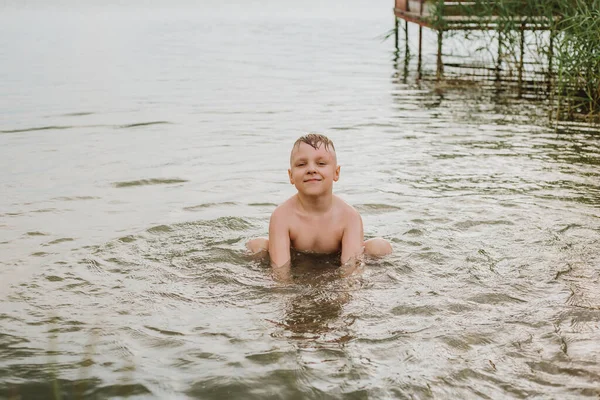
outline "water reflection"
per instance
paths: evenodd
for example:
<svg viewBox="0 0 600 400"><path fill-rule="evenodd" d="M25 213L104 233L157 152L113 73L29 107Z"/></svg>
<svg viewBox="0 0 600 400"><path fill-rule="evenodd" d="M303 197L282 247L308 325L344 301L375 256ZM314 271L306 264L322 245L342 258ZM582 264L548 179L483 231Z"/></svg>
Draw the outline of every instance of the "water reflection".
<svg viewBox="0 0 600 400"><path fill-rule="evenodd" d="M334 331L338 331L343 307L351 298L349 291L349 280L342 277L340 267L339 254L327 255L308 254L292 251L292 269L293 281L299 293L292 296L286 302L283 320L280 325L296 336L317 338L324 334Z"/></svg>
<svg viewBox="0 0 600 400"><path fill-rule="evenodd" d="M286 329L292 332L300 335L305 334L315 334L314 338L318 338L322 334L329 332L336 328L331 327L339 318L341 314L343 305L348 302L350 297L348 293L332 293L327 289L313 289L305 290L302 294L295 296L287 302L283 323Z"/></svg>
<svg viewBox="0 0 600 400"><path fill-rule="evenodd" d="M405 21L398 21L395 30L395 45L392 54L393 82L403 85L411 84L421 89L421 83L426 83L431 93L442 97L433 96L425 103L430 107L438 107L442 102L445 93L454 91L471 98L476 94L476 104L481 105L480 99L485 96L486 103L491 101L498 114L507 113L516 117L530 114L547 119L552 113L548 103L551 83L546 79L546 73L529 71L517 83L509 65L504 70L493 58L486 61L479 60L490 55L483 50L490 46L489 39L462 37L462 32L448 31L449 36L445 42L444 56L452 60L436 66L441 61L432 55L433 43L426 43L427 48L423 51L422 39L430 42L437 32ZM462 54L467 42L479 43L481 47L472 54ZM416 57L412 54L414 50L415 42L419 42ZM450 97L451 101L463 102L464 98ZM534 62L540 68L545 68L544 63ZM518 101L515 105L516 100L528 100L532 103ZM495 64L489 67L489 63Z"/></svg>
<svg viewBox="0 0 600 400"><path fill-rule="evenodd" d="M409 74L409 67L411 60L411 56L408 38L408 23L406 23L403 30L405 39L404 42L404 48L402 51L399 47L398 38L398 34L396 34L395 50L393 53L393 67L396 72L394 76L396 78L402 77L400 81L401 83L406 84L408 80ZM420 71L419 74L420 77Z"/></svg>
<svg viewBox="0 0 600 400"><path fill-rule="evenodd" d="M98 378L93 378L76 380L58 379L50 374L31 374L25 376L28 382L21 384L12 384L5 388L0 388L0 397L10 399L62 399L95 398L101 399L112 398L120 398L132 396L148 396L152 394L150 390L142 384L136 383L128 383L111 385L107 386L103 384L102 380ZM57 370L65 368L65 365L54 365ZM21 371L18 366L14 371L15 375ZM32 372L31 368L27 368L28 372Z"/></svg>

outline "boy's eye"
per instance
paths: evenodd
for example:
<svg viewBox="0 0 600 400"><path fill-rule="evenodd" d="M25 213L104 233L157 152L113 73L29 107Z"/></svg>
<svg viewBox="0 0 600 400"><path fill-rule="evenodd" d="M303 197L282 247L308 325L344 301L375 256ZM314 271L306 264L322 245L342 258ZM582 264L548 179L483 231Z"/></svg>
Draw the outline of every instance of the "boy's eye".
<svg viewBox="0 0 600 400"><path fill-rule="evenodd" d="M322 165L326 165L326 163L324 162L319 162L319 165L324 166Z"/></svg>

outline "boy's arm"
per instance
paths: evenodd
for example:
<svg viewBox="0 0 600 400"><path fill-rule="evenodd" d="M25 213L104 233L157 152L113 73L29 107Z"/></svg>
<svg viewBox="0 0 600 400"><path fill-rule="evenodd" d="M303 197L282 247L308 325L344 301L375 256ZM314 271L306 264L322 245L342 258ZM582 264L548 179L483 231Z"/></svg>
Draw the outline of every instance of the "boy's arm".
<svg viewBox="0 0 600 400"><path fill-rule="evenodd" d="M342 241L341 263L344 265L350 261L355 261L363 254L364 248L364 238L362 218L356 210L352 208L348 213L349 214L347 218L348 223L344 230ZM351 264L356 264L355 262Z"/></svg>
<svg viewBox="0 0 600 400"><path fill-rule="evenodd" d="M270 220L269 229L269 252L270 260L276 279L283 281L290 281L290 239L288 222L284 210L279 206L273 213Z"/></svg>

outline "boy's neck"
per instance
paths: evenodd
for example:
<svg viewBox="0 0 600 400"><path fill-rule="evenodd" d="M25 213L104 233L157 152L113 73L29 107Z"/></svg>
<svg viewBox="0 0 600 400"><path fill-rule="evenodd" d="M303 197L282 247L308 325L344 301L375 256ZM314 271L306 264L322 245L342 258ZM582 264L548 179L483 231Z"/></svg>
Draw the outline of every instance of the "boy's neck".
<svg viewBox="0 0 600 400"><path fill-rule="evenodd" d="M298 193L296 197L300 208L309 213L324 213L330 210L332 206L333 202L333 195L334 194L330 193L326 195L318 196L306 196Z"/></svg>

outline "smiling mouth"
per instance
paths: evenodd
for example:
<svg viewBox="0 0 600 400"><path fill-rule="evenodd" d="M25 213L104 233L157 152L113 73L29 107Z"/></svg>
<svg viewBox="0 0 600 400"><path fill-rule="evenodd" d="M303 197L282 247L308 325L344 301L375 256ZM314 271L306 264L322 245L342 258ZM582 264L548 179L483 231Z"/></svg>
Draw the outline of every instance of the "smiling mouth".
<svg viewBox="0 0 600 400"><path fill-rule="evenodd" d="M318 179L314 178L315 179L310 179L303 181L306 182L319 182L322 180Z"/></svg>

